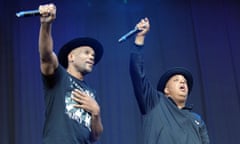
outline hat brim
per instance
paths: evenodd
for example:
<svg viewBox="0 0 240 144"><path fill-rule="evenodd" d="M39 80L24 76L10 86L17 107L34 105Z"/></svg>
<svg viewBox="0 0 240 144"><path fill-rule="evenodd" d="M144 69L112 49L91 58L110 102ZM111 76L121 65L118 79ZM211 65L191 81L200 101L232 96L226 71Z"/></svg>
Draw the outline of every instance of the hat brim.
<svg viewBox="0 0 240 144"><path fill-rule="evenodd" d="M189 93L188 91L189 95L192 89L193 83L193 79L192 75L187 69L180 67L176 67L171 69L170 69L165 72L161 77L158 83L157 89L163 93L164 93L164 89L166 85L166 84L171 77L178 74L182 75L186 78L189 91Z"/></svg>
<svg viewBox="0 0 240 144"><path fill-rule="evenodd" d="M94 64L97 64L100 60L102 58L103 52L103 47L100 42L95 39L87 37L82 37L80 38L76 38L70 41L63 45L63 46L60 50L58 54L58 59L60 64L65 68L69 67L68 66L68 55L72 50L81 46L88 46L94 49L95 55Z"/></svg>

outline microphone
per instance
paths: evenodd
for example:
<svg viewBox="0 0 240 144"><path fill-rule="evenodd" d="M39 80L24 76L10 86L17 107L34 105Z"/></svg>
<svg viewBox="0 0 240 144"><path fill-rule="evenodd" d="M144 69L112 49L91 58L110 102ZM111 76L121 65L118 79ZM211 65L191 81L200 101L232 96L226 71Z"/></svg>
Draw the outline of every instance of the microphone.
<svg viewBox="0 0 240 144"><path fill-rule="evenodd" d="M26 11L21 11L17 13L16 14L17 17L25 17L36 16L40 16L40 14L39 10L30 10Z"/></svg>
<svg viewBox="0 0 240 144"><path fill-rule="evenodd" d="M118 41L119 42L125 41L125 40L135 34L140 31L136 26L135 28L130 31L121 37Z"/></svg>

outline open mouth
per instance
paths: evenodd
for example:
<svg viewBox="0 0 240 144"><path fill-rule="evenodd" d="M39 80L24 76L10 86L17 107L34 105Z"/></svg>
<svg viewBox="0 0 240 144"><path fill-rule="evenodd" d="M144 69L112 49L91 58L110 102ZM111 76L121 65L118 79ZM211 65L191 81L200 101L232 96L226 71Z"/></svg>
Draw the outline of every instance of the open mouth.
<svg viewBox="0 0 240 144"><path fill-rule="evenodd" d="M185 91L186 90L185 86L180 86L180 90Z"/></svg>

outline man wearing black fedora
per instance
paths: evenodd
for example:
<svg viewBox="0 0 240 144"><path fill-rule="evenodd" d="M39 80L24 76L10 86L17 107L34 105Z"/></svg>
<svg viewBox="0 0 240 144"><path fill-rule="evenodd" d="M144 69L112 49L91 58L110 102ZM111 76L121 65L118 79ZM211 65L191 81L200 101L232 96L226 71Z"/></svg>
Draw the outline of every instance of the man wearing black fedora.
<svg viewBox="0 0 240 144"><path fill-rule="evenodd" d="M44 94L46 110L45 111L45 119L43 133L43 144L89 144L98 140L103 130L100 113L100 107L97 101L96 92L84 80L84 76L92 71L94 65L96 65L100 60L103 54L103 47L97 40L88 37L76 38L66 43L60 50L57 57L53 50L53 42L51 32L52 23L56 17L56 8L54 4L39 5L39 11L41 15L40 19L41 25L40 24L39 42L40 64L44 88Z"/></svg>
<svg viewBox="0 0 240 144"><path fill-rule="evenodd" d="M209 139L206 126L204 122L199 115L191 111L192 107L186 104L187 98L191 92L193 84L193 78L191 73L186 69L181 67L177 67L170 69L163 74L159 80L157 88L154 88L146 77L143 66L142 51L144 44L144 40L146 35L150 28L150 24L148 18L143 18L136 26L140 31L136 35L135 42L135 46L132 48L130 56L130 73L133 85L134 92L142 115L143 115L143 132L144 144L209 144Z"/></svg>

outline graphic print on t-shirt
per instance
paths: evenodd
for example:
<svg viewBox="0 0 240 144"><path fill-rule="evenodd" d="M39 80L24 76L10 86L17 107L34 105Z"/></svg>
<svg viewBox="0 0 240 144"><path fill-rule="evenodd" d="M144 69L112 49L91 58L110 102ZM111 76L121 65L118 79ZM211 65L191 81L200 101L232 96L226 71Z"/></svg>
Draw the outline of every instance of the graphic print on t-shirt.
<svg viewBox="0 0 240 144"><path fill-rule="evenodd" d="M65 107L65 112L69 117L70 118L85 126L91 131L90 124L91 120L91 116L88 112L83 109L79 108L75 108L74 106L77 102L72 99L71 97L73 96L72 94L72 90L77 89L78 89L82 92L88 95L89 96L94 97L94 94L90 91L87 89L83 89L73 78L69 77L70 83L71 83L70 86L71 91L68 91L66 94L65 99L66 109Z"/></svg>

